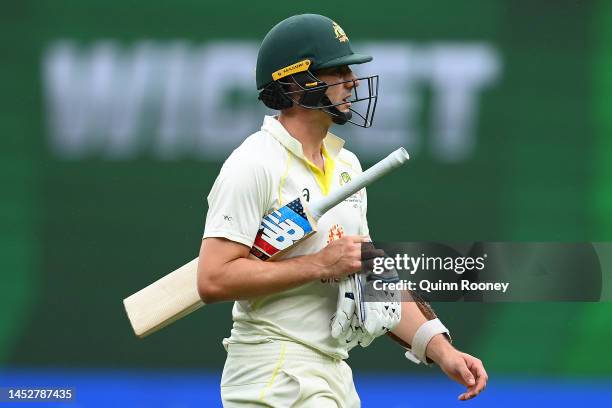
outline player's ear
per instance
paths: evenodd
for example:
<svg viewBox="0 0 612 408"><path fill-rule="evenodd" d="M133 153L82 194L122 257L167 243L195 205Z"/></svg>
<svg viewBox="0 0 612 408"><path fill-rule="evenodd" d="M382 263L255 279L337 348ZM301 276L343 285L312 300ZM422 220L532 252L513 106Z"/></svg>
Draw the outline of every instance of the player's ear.
<svg viewBox="0 0 612 408"><path fill-rule="evenodd" d="M262 101L268 108L275 110L280 110L287 109L293 106L294 103L292 99L285 94L282 89L283 85L281 85L277 82L272 82L265 86L260 92L258 99Z"/></svg>

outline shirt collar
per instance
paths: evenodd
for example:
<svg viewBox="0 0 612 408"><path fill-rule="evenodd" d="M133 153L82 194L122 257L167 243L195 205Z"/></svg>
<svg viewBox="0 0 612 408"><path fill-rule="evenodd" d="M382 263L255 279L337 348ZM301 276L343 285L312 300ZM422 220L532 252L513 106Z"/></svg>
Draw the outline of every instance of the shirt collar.
<svg viewBox="0 0 612 408"><path fill-rule="evenodd" d="M275 116L270 116L266 115L262 124L261 130L269 133L283 145L287 149L300 158L305 159L301 142L300 142L291 135L277 119ZM323 141L325 148L331 157L335 159L343 147L345 141L339 137L330 132L329 131Z"/></svg>

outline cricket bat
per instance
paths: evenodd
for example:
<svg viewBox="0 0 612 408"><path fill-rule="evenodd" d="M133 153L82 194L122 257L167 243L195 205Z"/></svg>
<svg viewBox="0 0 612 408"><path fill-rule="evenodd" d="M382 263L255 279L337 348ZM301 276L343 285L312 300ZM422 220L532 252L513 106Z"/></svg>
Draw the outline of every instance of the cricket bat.
<svg viewBox="0 0 612 408"><path fill-rule="evenodd" d="M317 231L317 222L326 212L358 191L404 163L410 158L405 148L399 148L388 156L325 197L308 204L299 197L264 217L251 250L251 255L263 261L271 261L280 257L288 250L313 234ZM136 336L143 338L204 306L197 289L198 257L193 260L123 300L125 309Z"/></svg>

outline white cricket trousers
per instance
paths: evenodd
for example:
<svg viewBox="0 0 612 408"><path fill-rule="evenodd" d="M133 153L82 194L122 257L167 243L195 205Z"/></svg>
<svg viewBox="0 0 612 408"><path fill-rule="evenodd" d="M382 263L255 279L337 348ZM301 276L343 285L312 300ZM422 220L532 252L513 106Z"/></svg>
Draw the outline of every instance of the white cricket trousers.
<svg viewBox="0 0 612 408"><path fill-rule="evenodd" d="M353 381L352 370L343 360L333 358L300 344L291 342L272 341L267 343L253 344L229 344L227 348L228 354L221 381L221 396L224 408L245 407L264 407L287 408L291 407L316 408L356 408L361 406Z"/></svg>

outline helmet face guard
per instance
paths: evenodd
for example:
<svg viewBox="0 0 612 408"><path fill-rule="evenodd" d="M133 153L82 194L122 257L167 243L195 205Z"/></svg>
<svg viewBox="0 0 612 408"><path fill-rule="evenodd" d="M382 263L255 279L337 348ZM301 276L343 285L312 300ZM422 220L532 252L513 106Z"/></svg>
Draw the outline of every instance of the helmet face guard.
<svg viewBox="0 0 612 408"><path fill-rule="evenodd" d="M341 125L350 123L360 127L367 128L372 127L378 96L378 75L363 77L329 84L321 80L308 70L288 76L285 81L277 80L271 83L261 91L259 98L269 107L273 109L284 109L296 105L308 109L316 109L321 110L330 115L334 123ZM343 87L348 83L352 83L351 92L351 97L333 104L326 93L328 88L339 86ZM340 111L337 107L348 103L352 104L347 112ZM367 92L359 92L358 84L367 84ZM360 103L360 110L354 109L354 105ZM357 115L355 119L352 114Z"/></svg>

